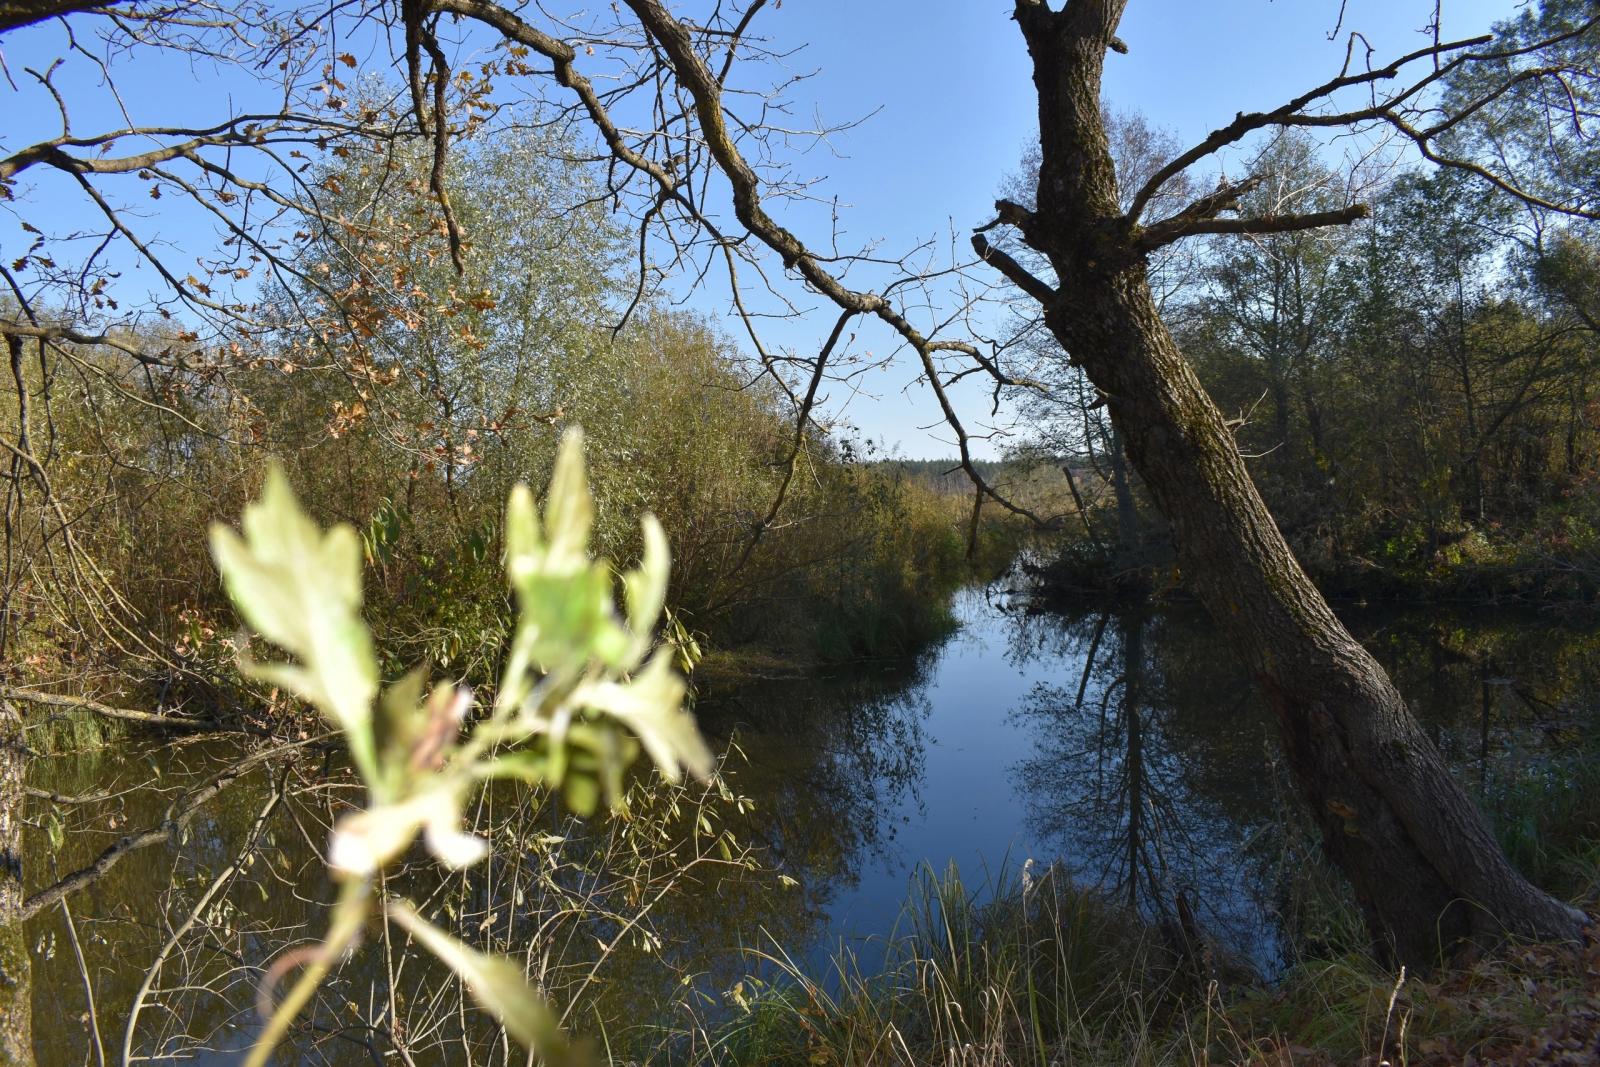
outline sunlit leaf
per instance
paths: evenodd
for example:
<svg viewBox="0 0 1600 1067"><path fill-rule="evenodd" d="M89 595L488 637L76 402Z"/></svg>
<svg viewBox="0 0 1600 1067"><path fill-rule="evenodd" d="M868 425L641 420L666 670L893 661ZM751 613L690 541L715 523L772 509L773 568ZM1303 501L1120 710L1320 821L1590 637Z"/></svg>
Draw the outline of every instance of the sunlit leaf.
<svg viewBox="0 0 1600 1067"><path fill-rule="evenodd" d="M635 655L643 655L664 606L670 567L670 554L665 533L656 517L647 514L642 521L643 553L639 567L623 577L629 629L634 633Z"/></svg>
<svg viewBox="0 0 1600 1067"><path fill-rule="evenodd" d="M588 543L594 515L593 503L585 475L582 431L574 428L563 434L546 500L544 514L550 564L552 568L583 567L589 563Z"/></svg>
<svg viewBox="0 0 1600 1067"><path fill-rule="evenodd" d="M342 873L365 877L375 873L406 850L421 832L432 855L447 866L457 869L475 864L487 855L487 841L462 831L461 783L454 779L441 779L433 788L425 789L400 802L378 805L343 816L335 826L329 849L329 865Z"/></svg>
<svg viewBox="0 0 1600 1067"><path fill-rule="evenodd" d="M262 664L250 666L251 673L288 689L314 705L346 732L355 759L369 780L374 777L375 757L371 727L372 703L377 691L377 669L370 635L359 615L361 596L361 546L355 530L341 524L323 533L298 505L279 466L270 467L260 499L245 508L242 536L220 523L211 527L211 548L231 599L245 620L265 638L296 656L300 665Z"/></svg>
<svg viewBox="0 0 1600 1067"><path fill-rule="evenodd" d="M505 532L508 577L513 587L518 587L522 581L529 577L538 563L537 555L542 548L542 536L532 494L526 485L518 484L512 489L508 503Z"/></svg>
<svg viewBox="0 0 1600 1067"><path fill-rule="evenodd" d="M419 666L386 688L379 702L379 711L375 732L385 774L390 778L391 792L399 789L399 783L392 779L406 766L415 746L424 729L425 719L422 702L427 672Z"/></svg>
<svg viewBox="0 0 1600 1067"><path fill-rule="evenodd" d="M709 778L714 760L690 713L682 705L686 685L671 667L669 651L656 654L639 674L627 682L603 681L583 686L574 697L575 701L609 715L628 727L638 738L664 777L673 782L680 780L680 766L701 779Z"/></svg>

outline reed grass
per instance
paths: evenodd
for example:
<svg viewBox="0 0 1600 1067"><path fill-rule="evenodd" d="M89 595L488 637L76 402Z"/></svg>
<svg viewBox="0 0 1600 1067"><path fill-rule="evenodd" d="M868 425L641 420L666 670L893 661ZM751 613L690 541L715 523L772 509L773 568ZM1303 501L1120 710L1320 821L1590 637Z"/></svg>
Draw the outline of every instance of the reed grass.
<svg viewBox="0 0 1600 1067"><path fill-rule="evenodd" d="M919 873L897 930L883 942L883 964L863 969L861 953L842 947L820 968L811 968L779 948L756 953L763 976L743 979L725 998L728 1015L678 1030L658 1045L647 1061L709 1065L880 1067L1210 1067L1220 1065L1422 1064L1520 1062L1558 1031L1568 1041L1600 1017L1600 989L1591 988L1598 950L1520 945L1426 979L1390 970L1369 954L1354 950L1328 959L1301 959L1273 986L1226 987L1194 966L1169 931L1145 922L1094 892L1075 887L1058 868L974 890L953 869Z"/></svg>

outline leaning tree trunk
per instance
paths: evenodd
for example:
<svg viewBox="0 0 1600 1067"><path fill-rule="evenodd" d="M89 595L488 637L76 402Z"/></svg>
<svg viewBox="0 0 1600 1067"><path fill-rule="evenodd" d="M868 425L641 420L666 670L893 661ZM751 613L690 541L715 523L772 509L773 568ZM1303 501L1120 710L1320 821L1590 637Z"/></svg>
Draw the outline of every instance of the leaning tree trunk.
<svg viewBox="0 0 1600 1067"><path fill-rule="evenodd" d="M1119 428L1113 425L1109 446L1112 481L1116 505L1117 525L1116 553L1113 562L1118 572L1124 572L1145 563L1142 541L1138 524L1138 515L1129 474L1127 445Z"/></svg>
<svg viewBox="0 0 1600 1067"><path fill-rule="evenodd" d="M1072 0L1058 13L1041 0L1017 0L1016 13L1032 56L1040 109L1041 161L1037 208L1020 223L1025 241L1049 258L1061 285L1045 307L1047 325L1102 393L1152 499L1168 520L1184 576L1248 667L1276 716L1289 769L1321 828L1325 851L1350 880L1376 944L1403 963L1427 966L1466 942L1483 942L1509 932L1541 939L1576 936L1584 917L1531 886L1510 866L1472 801L1460 787L1380 666L1344 628L1294 558L1256 490L1229 429L1159 317L1134 229L1122 220L1114 169L1101 117L1101 69L1126 0Z"/></svg>

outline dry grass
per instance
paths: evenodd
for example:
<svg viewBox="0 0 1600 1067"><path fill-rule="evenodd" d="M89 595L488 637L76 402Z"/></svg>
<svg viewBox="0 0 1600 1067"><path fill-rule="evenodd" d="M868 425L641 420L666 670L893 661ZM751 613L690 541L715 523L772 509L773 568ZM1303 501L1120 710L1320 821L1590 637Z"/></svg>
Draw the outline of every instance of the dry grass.
<svg viewBox="0 0 1600 1067"><path fill-rule="evenodd" d="M1600 1064L1600 947L1514 946L1431 979L1390 972L1362 953L1298 965L1273 989L1224 990L1188 963L1171 938L1051 872L1035 881L1004 886L980 901L953 872L923 875L880 971L864 974L853 954L836 955L827 974L811 974L782 951L763 956L773 978L743 980L727 997L731 1018L679 1031L658 1050L658 1058L694 1064L938 1067L1177 1067L1181 1065L1440 1067L1447 1064Z"/></svg>

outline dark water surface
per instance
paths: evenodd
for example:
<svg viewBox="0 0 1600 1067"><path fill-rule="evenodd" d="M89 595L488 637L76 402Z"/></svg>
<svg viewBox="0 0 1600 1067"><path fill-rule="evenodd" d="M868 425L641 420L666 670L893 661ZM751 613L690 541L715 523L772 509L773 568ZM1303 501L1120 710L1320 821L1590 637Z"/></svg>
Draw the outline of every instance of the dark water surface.
<svg viewBox="0 0 1600 1067"><path fill-rule="evenodd" d="M787 956L816 971L842 945L870 969L920 875L956 866L974 894L1056 864L1073 878L1159 921L1183 893L1216 939L1271 972L1287 929L1299 921L1286 886L1305 863L1305 844L1282 830L1295 808L1274 756L1270 722L1204 615L1185 607L1034 614L990 588L957 595L958 632L922 656L815 676L764 679L708 691L698 710L707 732L735 741L728 781L753 807L682 797L673 832L652 835L639 819L566 846L562 862L548 860L550 839L575 833L559 813L527 795L490 795L474 817L496 836L496 859L464 877L417 876L401 888L469 939L522 954L553 990L583 988L594 1015L568 1021L586 1033L644 1021L663 996L679 1002L666 1013L715 1017L742 975L773 970L748 950ZM321 774L323 757L303 756L293 773L267 762L210 802L171 843L132 852L97 883L33 918L35 1034L42 1065L77 1065L105 1060L232 1063L247 1041L260 968L286 945L318 936L332 892L318 859L332 811L357 794ZM1529 614L1345 613L1348 622L1385 664L1471 789L1488 800L1584 733L1600 682L1599 634ZM34 761L29 786L55 793L111 795L58 809L33 799L25 867L31 893L89 862L131 830L161 825L168 804L240 756L233 741L200 739L70 752ZM438 972L377 929L320 1001L313 1034L298 1047L305 1063L391 1063L398 1044L417 1062L456 1062L463 1033L479 1038L480 1062L522 1062L484 1034ZM737 846L755 847L774 871L742 872L713 840L725 830ZM557 905L580 895L601 904L599 916L573 917ZM686 878L671 872L693 856Z"/></svg>

